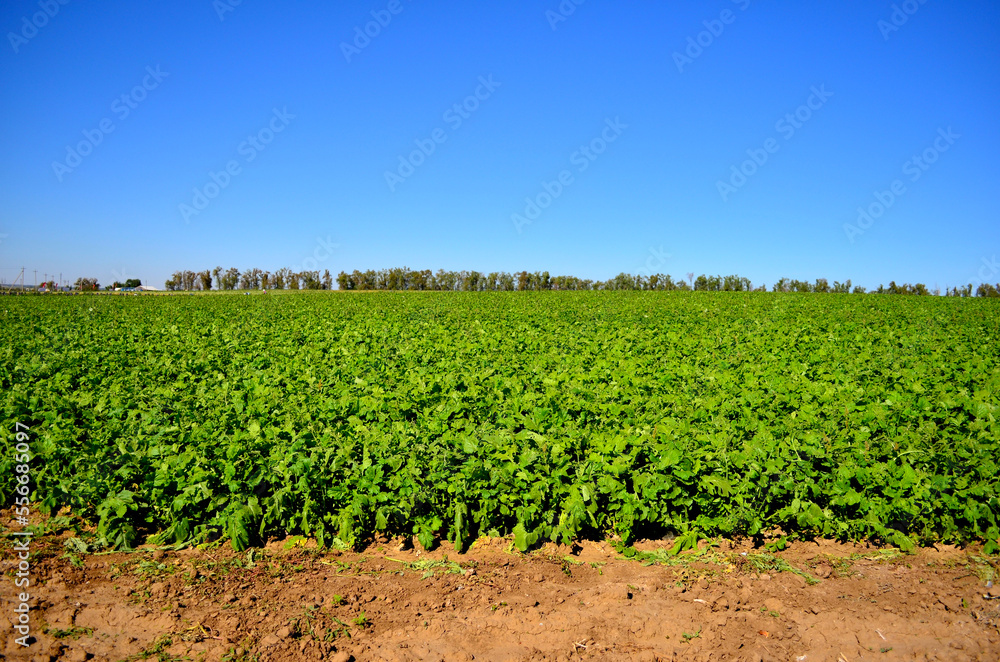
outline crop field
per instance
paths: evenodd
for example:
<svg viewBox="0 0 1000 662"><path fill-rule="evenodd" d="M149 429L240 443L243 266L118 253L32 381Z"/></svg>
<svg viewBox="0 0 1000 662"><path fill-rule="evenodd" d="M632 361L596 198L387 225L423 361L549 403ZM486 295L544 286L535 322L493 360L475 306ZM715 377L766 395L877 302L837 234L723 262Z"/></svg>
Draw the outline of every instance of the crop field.
<svg viewBox="0 0 1000 662"><path fill-rule="evenodd" d="M96 524L95 549L228 541L238 550L288 535L314 537L322 544L363 544L378 533L416 536L426 548L443 543L463 549L481 535L510 535L521 550L548 541L676 537L676 551L711 536L872 540L904 548L932 542L982 542L995 553L1000 513L1000 308L992 301L929 297L711 293L300 293L278 295L10 297L0 303L4 341L0 354L3 425L12 449L16 424L30 427L31 503L48 513L70 512ZM13 453L0 458L0 499L10 506L19 487Z"/></svg>

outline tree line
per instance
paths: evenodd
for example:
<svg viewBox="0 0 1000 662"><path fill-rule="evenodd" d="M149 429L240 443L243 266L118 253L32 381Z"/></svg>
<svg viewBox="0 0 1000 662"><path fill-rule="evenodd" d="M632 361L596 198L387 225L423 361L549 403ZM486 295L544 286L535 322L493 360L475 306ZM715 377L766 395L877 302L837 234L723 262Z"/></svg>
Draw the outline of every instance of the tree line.
<svg viewBox="0 0 1000 662"><path fill-rule="evenodd" d="M628 274L623 272L608 280L594 280L562 275L553 276L547 271L494 272L431 270L413 270L404 267L390 269L340 272L335 280L338 289L345 291L551 291L580 291L593 290L616 291L700 291L767 292L767 285L754 286L750 279L736 275L720 276L686 274L686 278L675 278L668 274ZM223 290L334 290L334 280L329 271L295 271L285 268L270 272L255 268L244 270L216 268L211 270L175 272L165 284L166 289L174 291ZM981 284L974 292L972 285L932 291L923 283L898 285L894 280L886 287L881 285L870 293L880 294L1000 297L1000 285ZM866 294L867 288L853 285L851 280L830 282L823 277L811 282L782 277L769 291L776 292Z"/></svg>
<svg viewBox="0 0 1000 662"><path fill-rule="evenodd" d="M416 271L405 268L342 272L336 278L340 290L393 290L498 291L582 290L679 291L705 291L764 292L769 290L765 285L754 286L750 279L736 275L715 276L687 274L687 279L675 279L669 274L634 275L622 273L607 281L582 279L572 276L551 276L549 272L500 272L454 271L438 270L435 274L428 270ZM830 282L823 277L812 282L783 278L771 287L771 292L781 292L865 294L868 290L861 286L853 286L851 280ZM897 285L893 280L888 287L882 286L871 292L876 294L941 295L939 290L932 291L922 283ZM976 297L1000 297L1000 285L981 284L976 291ZM972 284L961 287L944 291L945 296L973 296Z"/></svg>
<svg viewBox="0 0 1000 662"><path fill-rule="evenodd" d="M187 270L175 272L165 283L165 289L173 291L223 290L280 290L287 289L328 290L333 289L333 279L328 269L323 271L322 277L318 271L306 271L296 272L288 268L279 269L272 273L256 268L241 271L232 267L226 270L218 267L213 269L195 272Z"/></svg>
<svg viewBox="0 0 1000 662"><path fill-rule="evenodd" d="M429 270L415 271L405 268L341 272L336 280L341 290L408 290L463 291L626 290L681 291L701 290L730 291L752 291L752 285L749 279L736 276L699 276L696 281L690 273L688 280L675 280L668 274L632 275L624 272L607 281L584 279L573 276L551 276L548 271L522 271L513 273L503 272L454 271L438 270L435 274Z"/></svg>
<svg viewBox="0 0 1000 662"><path fill-rule="evenodd" d="M754 286L750 279L736 275L714 276L687 274L687 278L675 279L668 274L635 275L622 273L606 281L583 279L572 276L551 276L548 271L493 272L412 270L408 268L340 272L335 280L329 271L294 271L286 267L270 272L255 268L246 270L217 268L201 271L176 271L165 283L165 289L173 291L244 290L333 290L335 281L339 290L372 291L422 290L427 291L541 291L564 290L673 291L704 291L767 292L766 285ZM899 285L892 280L888 287L881 285L870 293L908 295L942 295L950 297L1000 297L1000 284L983 283L974 289L972 284L940 290L931 290L923 283ZM865 294L869 291L861 286L853 286L851 280L830 282L822 277L812 282L782 278L769 291L776 292ZM77 278L73 289L80 291L97 291L100 287L97 278ZM116 282L104 289L138 287L142 282L137 279L129 279L124 283Z"/></svg>

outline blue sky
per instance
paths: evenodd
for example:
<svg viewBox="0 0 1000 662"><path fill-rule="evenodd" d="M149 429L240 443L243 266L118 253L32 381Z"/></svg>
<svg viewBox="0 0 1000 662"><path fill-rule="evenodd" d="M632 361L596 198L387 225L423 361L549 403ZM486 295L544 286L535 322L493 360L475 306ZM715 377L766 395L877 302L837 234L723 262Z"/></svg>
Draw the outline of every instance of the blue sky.
<svg viewBox="0 0 1000 662"><path fill-rule="evenodd" d="M770 286L780 277L846 279L871 287L892 279L941 287L999 277L994 256L1000 254L1000 162L1000 4L983 0L771 2L720 0L709 2L432 2L425 0L272 3L220 0L157 2L12 0L0 6L0 145L0 277L9 281L21 266L70 279L137 277L158 287L177 269L313 267L332 271L399 266L436 269L537 270L602 279L624 272L739 274ZM873 214L859 224L859 206Z"/></svg>

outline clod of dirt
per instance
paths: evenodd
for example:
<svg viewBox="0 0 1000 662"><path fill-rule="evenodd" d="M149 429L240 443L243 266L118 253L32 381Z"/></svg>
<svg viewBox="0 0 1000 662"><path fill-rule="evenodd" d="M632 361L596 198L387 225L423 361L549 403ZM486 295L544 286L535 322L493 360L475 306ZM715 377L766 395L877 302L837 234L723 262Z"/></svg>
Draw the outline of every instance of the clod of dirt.
<svg viewBox="0 0 1000 662"><path fill-rule="evenodd" d="M84 662L90 658L90 655L82 648L73 648L68 654L65 658L68 662Z"/></svg>
<svg viewBox="0 0 1000 662"><path fill-rule="evenodd" d="M960 596L950 595L947 595L939 597L938 601L948 609L948 611L955 612L960 612L962 609L962 599Z"/></svg>
<svg viewBox="0 0 1000 662"><path fill-rule="evenodd" d="M281 639L277 635L273 634L269 634L262 638L259 643L259 648L268 648L273 647L280 643Z"/></svg>

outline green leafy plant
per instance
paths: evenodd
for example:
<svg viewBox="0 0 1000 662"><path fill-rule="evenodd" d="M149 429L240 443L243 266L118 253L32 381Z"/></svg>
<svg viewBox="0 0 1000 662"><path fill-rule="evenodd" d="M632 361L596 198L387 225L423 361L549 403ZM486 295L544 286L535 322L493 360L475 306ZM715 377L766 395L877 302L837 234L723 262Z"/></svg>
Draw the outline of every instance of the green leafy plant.
<svg viewBox="0 0 1000 662"><path fill-rule="evenodd" d="M461 550L486 533L507 534L518 551L590 537L619 541L626 551L636 539L674 534L673 555L693 554L704 538L745 536L767 541L769 554L792 540L818 536L889 544L905 553L917 544L982 542L985 556L1000 552L1000 376L1000 310L989 300L924 297L856 297L716 292L426 292L330 296L306 292L277 297L10 298L0 359L0 420L10 436L17 422L31 427L32 503L55 518L52 528L94 527L75 555L152 543L162 547L227 543L239 552L294 535L345 550L381 535L415 537L426 550L446 541ZM17 494L13 455L0 456L0 503L12 506Z"/></svg>

